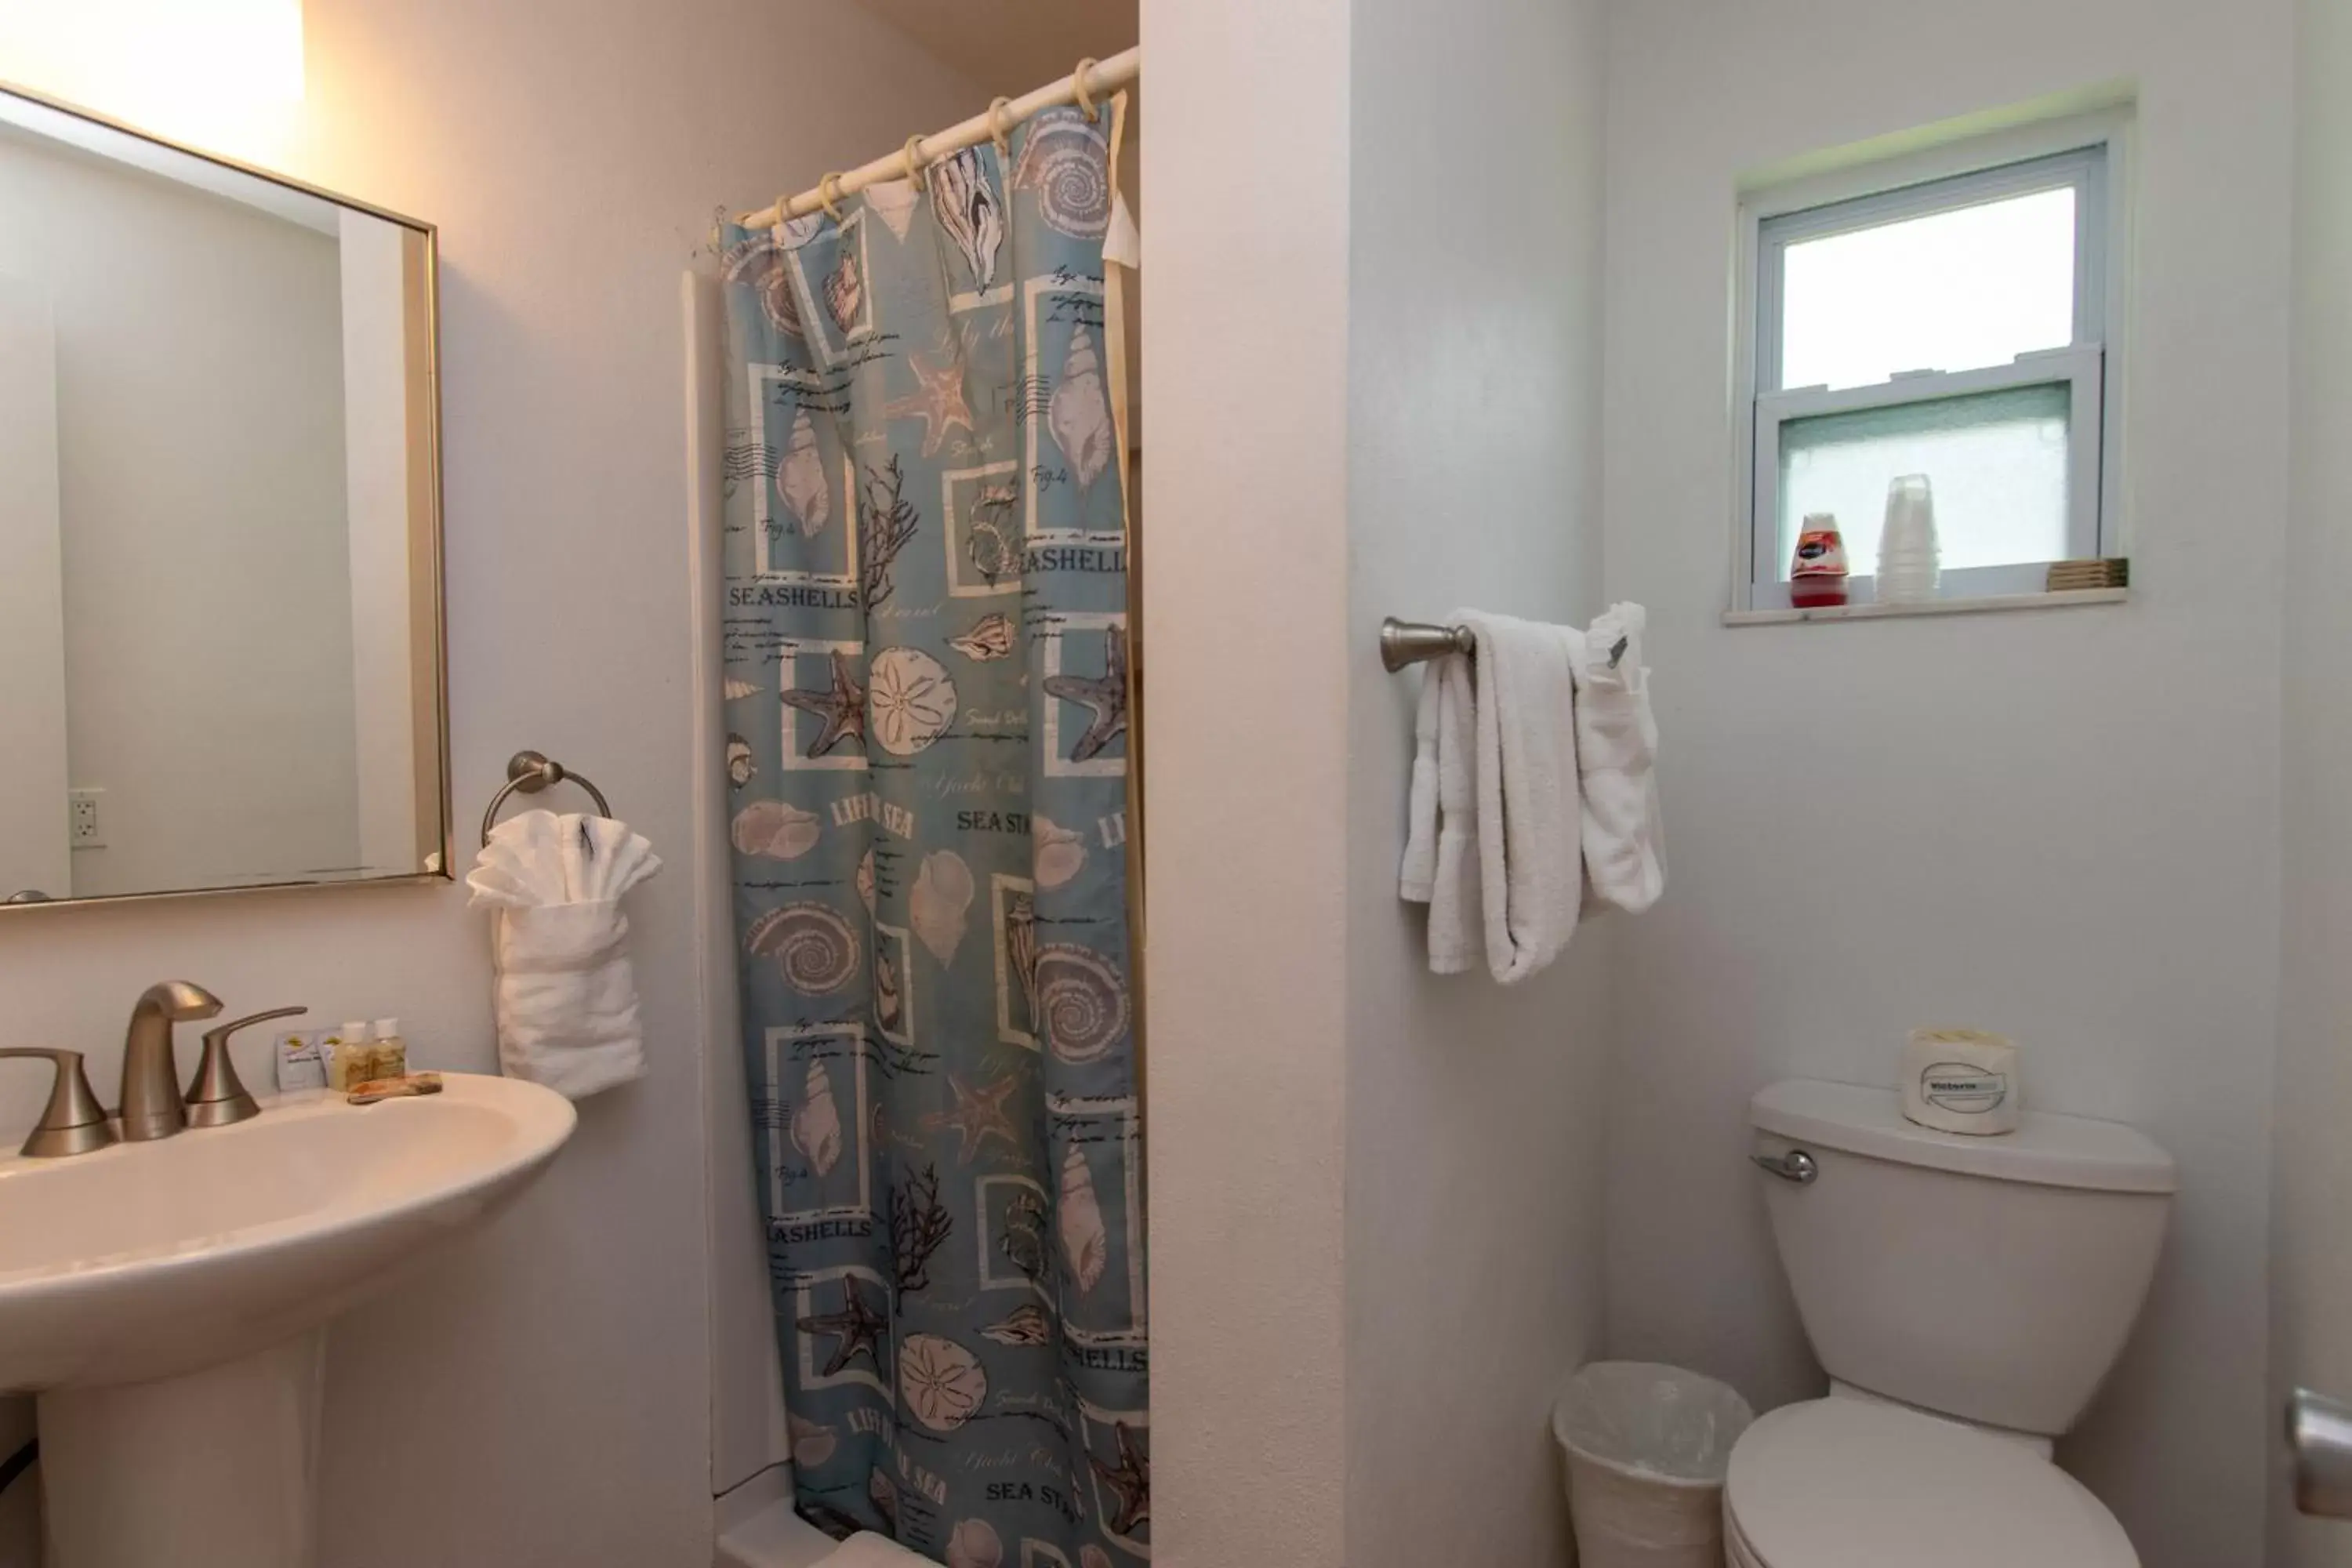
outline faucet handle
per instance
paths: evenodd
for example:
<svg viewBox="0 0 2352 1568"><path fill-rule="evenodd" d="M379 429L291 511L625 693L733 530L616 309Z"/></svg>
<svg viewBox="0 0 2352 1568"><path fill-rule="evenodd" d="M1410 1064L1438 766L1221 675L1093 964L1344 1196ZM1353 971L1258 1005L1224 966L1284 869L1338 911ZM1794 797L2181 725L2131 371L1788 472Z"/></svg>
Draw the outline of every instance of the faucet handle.
<svg viewBox="0 0 2352 1568"><path fill-rule="evenodd" d="M0 1058L44 1058L52 1062L56 1070L51 1093L45 1110L20 1150L24 1156L37 1158L58 1157L89 1152L113 1143L117 1137L87 1079L81 1053L60 1049L17 1047L0 1049Z"/></svg>
<svg viewBox="0 0 2352 1568"><path fill-rule="evenodd" d="M260 1114L260 1109L237 1075L227 1046L231 1035L253 1024L307 1013L307 1006L289 1006L269 1010L234 1020L204 1033L201 1061L184 1099L189 1128L207 1128L229 1125Z"/></svg>

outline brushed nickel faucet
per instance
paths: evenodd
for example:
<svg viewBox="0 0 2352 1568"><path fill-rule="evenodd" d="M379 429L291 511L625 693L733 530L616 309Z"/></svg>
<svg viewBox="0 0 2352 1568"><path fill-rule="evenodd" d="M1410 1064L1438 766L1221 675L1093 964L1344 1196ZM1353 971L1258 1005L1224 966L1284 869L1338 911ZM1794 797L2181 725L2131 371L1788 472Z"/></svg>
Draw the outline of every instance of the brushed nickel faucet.
<svg viewBox="0 0 2352 1568"><path fill-rule="evenodd" d="M165 981L148 987L136 1003L126 1034L120 1100L121 1138L127 1142L169 1138L184 1131L188 1122L174 1064L173 1026L178 1021L209 1018L222 1012L222 1001L202 987L187 981Z"/></svg>
<svg viewBox="0 0 2352 1568"><path fill-rule="evenodd" d="M252 1025L308 1013L306 1006L297 1005L272 1009L241 1017L204 1033L203 1053L195 1077L192 1079L184 1102L189 1128L201 1129L230 1125L261 1114L261 1107L240 1080L227 1045L233 1034Z"/></svg>

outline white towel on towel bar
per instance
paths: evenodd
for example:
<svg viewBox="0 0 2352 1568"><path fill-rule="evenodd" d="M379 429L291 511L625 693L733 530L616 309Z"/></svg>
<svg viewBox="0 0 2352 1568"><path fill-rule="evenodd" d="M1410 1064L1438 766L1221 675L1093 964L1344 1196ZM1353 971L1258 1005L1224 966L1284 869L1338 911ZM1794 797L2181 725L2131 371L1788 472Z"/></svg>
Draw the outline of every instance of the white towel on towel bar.
<svg viewBox="0 0 2352 1568"><path fill-rule="evenodd" d="M645 1069L636 994L625 944L629 924L619 905L624 894L661 868L646 840L620 821L534 809L499 823L467 878L472 905L494 910L495 1009L502 1071L543 1085L576 1100L640 1076Z"/></svg>
<svg viewBox="0 0 2352 1568"><path fill-rule="evenodd" d="M1642 644L1647 614L1639 604L1618 603L1595 620L1588 631L1571 634L1570 657L1576 680L1576 726L1582 805L1582 847L1588 879L1599 899L1630 912L1640 913L1654 905L1664 886L1662 816L1654 772L1658 736L1650 700Z"/></svg>
<svg viewBox="0 0 2352 1568"><path fill-rule="evenodd" d="M1560 627L1471 610L1448 617L1471 627L1476 657L1448 655L1424 670L1405 856L1399 882L1402 898L1429 904L1429 963L1436 973L1462 973L1484 955L1492 976L1505 984L1522 980L1553 962L1572 937L1582 903L1581 820L1569 644L1576 634Z"/></svg>
<svg viewBox="0 0 2352 1568"><path fill-rule="evenodd" d="M1416 753L1412 778L1409 834L1401 876L1401 894L1405 900L1429 905L1428 948L1432 972L1452 974L1468 970L1481 958L1484 915L1479 892L1475 781L1475 710L1471 661L1465 656L1448 656L1424 666L1416 727Z"/></svg>

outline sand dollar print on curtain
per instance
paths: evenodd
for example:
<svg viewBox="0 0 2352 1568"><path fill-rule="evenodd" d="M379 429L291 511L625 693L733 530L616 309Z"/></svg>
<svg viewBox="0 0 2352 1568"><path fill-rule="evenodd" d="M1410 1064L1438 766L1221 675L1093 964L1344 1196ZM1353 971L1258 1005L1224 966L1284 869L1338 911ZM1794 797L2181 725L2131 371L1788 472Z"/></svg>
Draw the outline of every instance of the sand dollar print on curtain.
<svg viewBox="0 0 2352 1568"><path fill-rule="evenodd" d="M1108 1568L1149 1558L1150 1503L1143 1173L1127 904L1129 651L1124 449L1113 408L1103 255L1119 103L1050 113L929 170L924 190L896 181L840 203L841 212L725 236L730 336L725 658L739 960L757 1152L801 1509L834 1533L873 1529L957 1568Z"/></svg>

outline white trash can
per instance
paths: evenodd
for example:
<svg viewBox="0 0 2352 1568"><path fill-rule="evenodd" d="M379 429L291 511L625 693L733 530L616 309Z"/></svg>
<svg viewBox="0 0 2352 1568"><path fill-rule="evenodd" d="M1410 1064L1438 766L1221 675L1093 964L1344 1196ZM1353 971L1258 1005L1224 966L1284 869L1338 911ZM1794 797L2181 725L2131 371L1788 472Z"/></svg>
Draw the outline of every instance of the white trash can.
<svg viewBox="0 0 2352 1568"><path fill-rule="evenodd" d="M1732 1447L1754 1418L1752 1409L1734 1388L1693 1372L1657 1363L1606 1362L1589 1364L1575 1374L1554 1405L1553 1431L1565 1454L1570 1500L1580 1568L1723 1568L1721 1494Z"/></svg>

